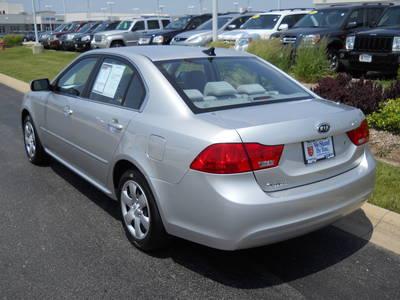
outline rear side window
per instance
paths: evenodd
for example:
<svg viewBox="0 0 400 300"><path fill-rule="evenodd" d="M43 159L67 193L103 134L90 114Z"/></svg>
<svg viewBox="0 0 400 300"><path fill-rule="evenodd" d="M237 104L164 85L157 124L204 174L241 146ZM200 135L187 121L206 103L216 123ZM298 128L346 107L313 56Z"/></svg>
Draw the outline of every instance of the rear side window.
<svg viewBox="0 0 400 300"><path fill-rule="evenodd" d="M112 59L105 59L102 64L100 68L91 91L89 97L89 98L93 100L116 105L122 105L125 98L125 95L133 76L134 72L132 68L127 64L118 60Z"/></svg>
<svg viewBox="0 0 400 300"><path fill-rule="evenodd" d="M376 25L379 20L379 19L383 12L383 8L375 7L377 8L368 8L367 11L367 22L368 26L371 26Z"/></svg>
<svg viewBox="0 0 400 300"><path fill-rule="evenodd" d="M165 27L171 22L169 20L162 20L163 27Z"/></svg>
<svg viewBox="0 0 400 300"><path fill-rule="evenodd" d="M148 23L148 29L151 30L158 29L160 28L158 20L149 20Z"/></svg>
<svg viewBox="0 0 400 300"><path fill-rule="evenodd" d="M60 92L77 96L81 96L83 92L91 74L97 62L97 58L87 58L81 60L74 65L64 74L60 77L57 83L56 89Z"/></svg>
<svg viewBox="0 0 400 300"><path fill-rule="evenodd" d="M233 107L264 104L268 102L304 99L312 97L305 90L271 67L255 58L245 57L222 57L210 59L205 58L165 61L156 63L160 70L167 78L190 107L195 113L209 111L224 109Z"/></svg>
<svg viewBox="0 0 400 300"><path fill-rule="evenodd" d="M140 21L136 22L132 29L132 31L146 30L145 29L145 25L144 21Z"/></svg>
<svg viewBox="0 0 400 300"><path fill-rule="evenodd" d="M124 105L126 107L137 110L140 109L141 106L145 98L146 93L143 82L142 81L138 73L136 72L135 72L131 81L125 98Z"/></svg>

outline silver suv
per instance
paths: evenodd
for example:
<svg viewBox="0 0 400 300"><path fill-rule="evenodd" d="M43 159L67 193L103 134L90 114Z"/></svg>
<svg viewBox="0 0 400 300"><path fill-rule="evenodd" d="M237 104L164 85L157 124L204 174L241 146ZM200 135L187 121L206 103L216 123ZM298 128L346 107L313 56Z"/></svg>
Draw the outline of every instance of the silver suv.
<svg viewBox="0 0 400 300"><path fill-rule="evenodd" d="M95 35L92 41L91 45L93 49L102 48L120 47L137 45L138 41L142 34L154 32L162 29L170 23L170 18L160 18L157 17L153 18L140 18L123 20L117 27L116 30L103 32Z"/></svg>

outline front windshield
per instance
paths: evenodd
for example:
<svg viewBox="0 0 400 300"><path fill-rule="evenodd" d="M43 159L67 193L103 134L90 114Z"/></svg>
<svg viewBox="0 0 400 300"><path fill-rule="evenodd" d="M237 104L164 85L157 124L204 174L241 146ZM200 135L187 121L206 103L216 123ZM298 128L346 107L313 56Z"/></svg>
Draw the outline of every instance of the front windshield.
<svg viewBox="0 0 400 300"><path fill-rule="evenodd" d="M300 20L293 28L315 27L316 28L321 27L325 27L336 28L341 26L346 18L348 14L349 10L347 9L326 9L328 10L313 11Z"/></svg>
<svg viewBox="0 0 400 300"><path fill-rule="evenodd" d="M282 74L266 64L255 58L249 57L219 57L211 59L203 58L166 61L157 62L156 64L160 70L183 97L194 112L209 111L223 109L230 107L263 104L276 101L286 101L310 98L310 95L305 90Z"/></svg>
<svg viewBox="0 0 400 300"><path fill-rule="evenodd" d="M109 23L101 23L94 31L95 33L104 31L105 30L109 27Z"/></svg>
<svg viewBox="0 0 400 300"><path fill-rule="evenodd" d="M217 23L218 29L221 29L224 25L232 20L232 18L230 17L218 17ZM197 30L212 30L212 28L213 20L211 19L197 28Z"/></svg>
<svg viewBox="0 0 400 300"><path fill-rule="evenodd" d="M380 20L377 26L380 27L399 27L400 25L400 7L395 7L387 10Z"/></svg>
<svg viewBox="0 0 400 300"><path fill-rule="evenodd" d="M116 29L119 30L129 30L132 24L132 21L122 21L117 27Z"/></svg>
<svg viewBox="0 0 400 300"><path fill-rule="evenodd" d="M244 29L273 29L278 21L280 17L280 15L257 15L252 17L241 27Z"/></svg>
<svg viewBox="0 0 400 300"><path fill-rule="evenodd" d="M93 23L87 23L78 30L78 33L85 33L89 31L94 25Z"/></svg>
<svg viewBox="0 0 400 300"><path fill-rule="evenodd" d="M64 31L64 28L68 27L67 26L67 24L61 24L63 25L59 25L59 26L55 28L54 32L56 32L56 33Z"/></svg>
<svg viewBox="0 0 400 300"><path fill-rule="evenodd" d="M184 29L191 18L189 17L183 17L175 19L172 23L168 24L165 28L167 29L171 29L176 30Z"/></svg>

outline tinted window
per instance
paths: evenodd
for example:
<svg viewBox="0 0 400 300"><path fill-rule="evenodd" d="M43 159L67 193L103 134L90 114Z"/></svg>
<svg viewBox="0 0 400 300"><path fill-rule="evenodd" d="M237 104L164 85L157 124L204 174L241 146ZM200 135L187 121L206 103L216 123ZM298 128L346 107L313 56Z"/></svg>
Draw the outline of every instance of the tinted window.
<svg viewBox="0 0 400 300"><path fill-rule="evenodd" d="M160 28L158 20L149 20L148 23L148 29L151 30L158 29Z"/></svg>
<svg viewBox="0 0 400 300"><path fill-rule="evenodd" d="M125 98L124 106L137 110L141 108L140 107L145 97L145 89L142 81L140 77L136 71L131 82L129 86L128 91Z"/></svg>
<svg viewBox="0 0 400 300"><path fill-rule="evenodd" d="M110 59L105 59L102 64L100 68L91 91L89 98L94 100L112 104L116 105L120 105L122 104L127 90L133 75L133 71L131 67L124 63L118 60Z"/></svg>
<svg viewBox="0 0 400 300"><path fill-rule="evenodd" d="M239 28L251 17L249 16L244 16L242 17L236 18L236 19L232 21L229 25L233 25L237 26L234 28Z"/></svg>
<svg viewBox="0 0 400 300"><path fill-rule="evenodd" d="M328 9L324 10L317 11L317 10L311 12L299 21L294 27L298 28L299 27L324 27L337 28L341 26L349 13L349 9Z"/></svg>
<svg viewBox="0 0 400 300"><path fill-rule="evenodd" d="M231 17L218 17L217 22L217 26L219 30L222 27L232 19ZM197 28L199 30L212 30L212 20L210 20L208 21Z"/></svg>
<svg viewBox="0 0 400 300"><path fill-rule="evenodd" d="M290 28L294 26L304 15L298 14L296 15L289 15L284 17L281 23L282 24L287 24L289 27Z"/></svg>
<svg viewBox="0 0 400 300"><path fill-rule="evenodd" d="M145 30L145 25L144 21L140 21L136 22L132 29L132 31L136 31Z"/></svg>
<svg viewBox="0 0 400 300"><path fill-rule="evenodd" d="M167 26L165 27L168 29L172 29L177 30L185 28L185 27L190 19L189 17L182 17L174 19L174 21Z"/></svg>
<svg viewBox="0 0 400 300"><path fill-rule="evenodd" d="M400 23L400 7L392 7L394 8L389 8L385 13L380 20L378 24L379 27L391 27L393 26L398 27Z"/></svg>
<svg viewBox="0 0 400 300"><path fill-rule="evenodd" d="M69 69L65 74L61 76L57 83L57 90L63 93L67 93L72 95L81 96L90 76L97 62L97 58L88 58L82 60L78 62Z"/></svg>
<svg viewBox="0 0 400 300"><path fill-rule="evenodd" d="M171 22L168 20L162 20L163 27L169 26L167 25Z"/></svg>
<svg viewBox="0 0 400 300"><path fill-rule="evenodd" d="M364 9L356 9L358 10L354 10L350 15L348 20L348 24L352 23L356 23L357 25L357 27L364 26Z"/></svg>
<svg viewBox="0 0 400 300"><path fill-rule="evenodd" d="M311 96L299 86L287 78L282 74L255 58L240 58L236 57L228 58L202 59L193 59L177 60L157 63L158 67L194 111L207 111L219 109L226 107L262 104L268 102L308 98Z"/></svg>
<svg viewBox="0 0 400 300"><path fill-rule="evenodd" d="M383 10L383 8L371 8L367 9L367 25L369 26L376 25L379 20L379 19L382 14Z"/></svg>
<svg viewBox="0 0 400 300"><path fill-rule="evenodd" d="M244 29L273 29L281 16L279 15L257 15L252 17L241 27Z"/></svg>

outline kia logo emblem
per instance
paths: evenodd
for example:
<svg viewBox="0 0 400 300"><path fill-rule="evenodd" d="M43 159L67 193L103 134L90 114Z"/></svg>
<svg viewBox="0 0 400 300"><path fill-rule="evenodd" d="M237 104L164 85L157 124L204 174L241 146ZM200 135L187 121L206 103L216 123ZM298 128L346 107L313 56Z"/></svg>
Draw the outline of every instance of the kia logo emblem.
<svg viewBox="0 0 400 300"><path fill-rule="evenodd" d="M322 123L318 125L317 128L319 133L325 133L329 132L330 128L330 125L327 123Z"/></svg>

